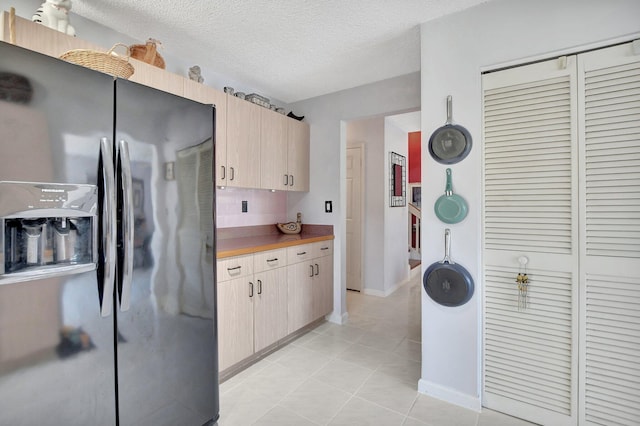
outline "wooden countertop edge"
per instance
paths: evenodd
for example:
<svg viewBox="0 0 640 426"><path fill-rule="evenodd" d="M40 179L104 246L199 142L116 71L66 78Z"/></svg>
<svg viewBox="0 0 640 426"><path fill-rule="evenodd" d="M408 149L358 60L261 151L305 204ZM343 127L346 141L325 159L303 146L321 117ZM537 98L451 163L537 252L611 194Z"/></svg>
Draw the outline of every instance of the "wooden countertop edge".
<svg viewBox="0 0 640 426"><path fill-rule="evenodd" d="M324 235L320 236L310 237L298 240L287 241L270 244L261 245L221 251L217 252L217 259L218 259L256 253L258 252L283 248L299 245L323 241L332 240L334 239L334 235Z"/></svg>

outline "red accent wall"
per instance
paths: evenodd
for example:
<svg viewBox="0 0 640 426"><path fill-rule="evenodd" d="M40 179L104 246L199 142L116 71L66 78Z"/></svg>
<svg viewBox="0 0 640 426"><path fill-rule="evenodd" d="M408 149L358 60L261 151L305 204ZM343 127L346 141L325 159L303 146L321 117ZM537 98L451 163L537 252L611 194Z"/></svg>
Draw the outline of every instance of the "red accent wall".
<svg viewBox="0 0 640 426"><path fill-rule="evenodd" d="M421 183L421 131L417 132L412 132L408 133L408 183Z"/></svg>

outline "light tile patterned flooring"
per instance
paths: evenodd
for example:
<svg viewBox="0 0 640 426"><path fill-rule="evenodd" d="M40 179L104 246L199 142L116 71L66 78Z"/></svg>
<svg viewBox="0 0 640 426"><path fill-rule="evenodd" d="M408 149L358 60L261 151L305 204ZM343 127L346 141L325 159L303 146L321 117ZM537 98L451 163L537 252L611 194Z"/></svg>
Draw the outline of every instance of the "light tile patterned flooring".
<svg viewBox="0 0 640 426"><path fill-rule="evenodd" d="M219 426L306 426L333 425L356 426L360 425L409 426L524 426L530 423L486 409L479 413L446 403L417 392L417 384L421 374L421 324L420 303L421 280L418 273L410 282L386 298L364 295L353 292L347 292L348 323L342 326L326 322L220 385L221 411Z"/></svg>

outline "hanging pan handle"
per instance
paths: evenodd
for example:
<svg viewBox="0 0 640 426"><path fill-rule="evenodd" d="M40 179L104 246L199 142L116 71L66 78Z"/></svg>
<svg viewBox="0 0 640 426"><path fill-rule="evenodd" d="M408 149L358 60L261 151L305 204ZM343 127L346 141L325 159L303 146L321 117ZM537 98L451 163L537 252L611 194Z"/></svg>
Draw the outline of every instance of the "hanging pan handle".
<svg viewBox="0 0 640 426"><path fill-rule="evenodd" d="M446 170L446 180L445 195L447 196L451 196L453 195L452 186L452 170L448 167Z"/></svg>
<svg viewBox="0 0 640 426"><path fill-rule="evenodd" d="M447 97L447 118L446 125L449 125L453 123L452 114L452 97L453 96L449 95Z"/></svg>
<svg viewBox="0 0 640 426"><path fill-rule="evenodd" d="M454 264L450 257L450 247L451 233L449 228L445 229L445 256L443 260L440 263Z"/></svg>

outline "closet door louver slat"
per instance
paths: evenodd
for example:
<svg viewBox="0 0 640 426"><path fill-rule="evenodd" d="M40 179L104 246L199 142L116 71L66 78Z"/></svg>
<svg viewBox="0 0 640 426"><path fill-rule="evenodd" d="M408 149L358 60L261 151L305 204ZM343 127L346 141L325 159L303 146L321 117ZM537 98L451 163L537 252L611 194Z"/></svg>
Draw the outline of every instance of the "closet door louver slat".
<svg viewBox="0 0 640 426"><path fill-rule="evenodd" d="M566 254L571 253L571 140L570 75L487 90L484 95L484 109L485 197L485 248L498 250L518 247L523 251L550 251ZM547 231L547 224L563 221L566 225L564 230ZM546 102L554 104L554 108L544 109ZM543 105L540 111L534 105ZM558 189L565 191L558 195Z"/></svg>
<svg viewBox="0 0 640 426"><path fill-rule="evenodd" d="M484 155L484 201L483 205L484 257L484 375L483 402L487 407L542 424L567 425L575 424L577 403L576 304L577 257L575 251L576 230L575 195L576 128L575 121L575 58L569 58L567 69L559 69L557 61L535 64L529 70L514 69L483 75ZM524 255L529 258L528 274L531 280L527 309L519 309L516 277L519 272L518 257Z"/></svg>
<svg viewBox="0 0 640 426"><path fill-rule="evenodd" d="M579 104L584 104L583 119L580 124L580 163L584 165L579 175L584 184L581 188L581 269L581 316L580 401L582 406L580 423L587 425L640 425L640 57L632 50L631 43L581 55L578 62Z"/></svg>

